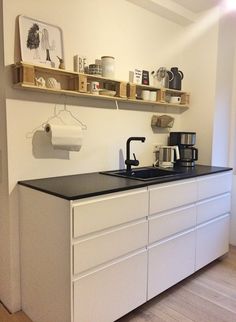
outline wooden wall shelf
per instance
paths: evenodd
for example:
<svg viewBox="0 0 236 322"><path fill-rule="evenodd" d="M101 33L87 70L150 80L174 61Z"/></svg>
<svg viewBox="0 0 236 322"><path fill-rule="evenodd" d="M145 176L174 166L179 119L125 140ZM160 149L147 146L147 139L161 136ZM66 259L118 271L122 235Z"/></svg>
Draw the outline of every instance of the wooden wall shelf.
<svg viewBox="0 0 236 322"><path fill-rule="evenodd" d="M186 92L175 90L144 85L140 85L117 80L109 79L99 76L85 74L59 69L52 68L39 65L34 65L24 62L20 62L13 65L13 80L14 88L37 91L44 93L52 93L52 94L91 98L94 99L117 100L121 102L152 105L173 106L187 108L189 107L189 100L190 94ZM98 81L101 89L111 89L116 92L115 96L101 95L90 94L89 85L92 81ZM142 100L138 98L142 90L156 91L156 101ZM47 82L49 78L55 78L59 86L56 88L47 87ZM180 104L168 103L167 101L170 96L180 96ZM46 81L46 86L38 86L37 81L35 81L41 77Z"/></svg>

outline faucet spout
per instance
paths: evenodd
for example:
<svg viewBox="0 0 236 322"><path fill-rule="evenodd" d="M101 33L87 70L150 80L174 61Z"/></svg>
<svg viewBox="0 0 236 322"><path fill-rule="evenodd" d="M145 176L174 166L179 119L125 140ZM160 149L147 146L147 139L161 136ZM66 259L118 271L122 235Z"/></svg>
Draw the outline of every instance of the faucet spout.
<svg viewBox="0 0 236 322"><path fill-rule="evenodd" d="M129 137L126 143L126 158L125 163L127 166L127 172L130 171L131 171L131 165L136 166L140 165L139 164L139 162L136 158L134 153L134 160L130 159L130 145L131 141L138 141L145 142L146 138L144 137Z"/></svg>

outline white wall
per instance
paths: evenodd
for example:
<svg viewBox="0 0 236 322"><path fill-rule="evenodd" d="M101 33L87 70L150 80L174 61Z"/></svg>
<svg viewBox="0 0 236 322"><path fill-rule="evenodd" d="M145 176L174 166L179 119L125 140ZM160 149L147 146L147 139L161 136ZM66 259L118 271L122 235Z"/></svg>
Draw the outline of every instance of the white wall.
<svg viewBox="0 0 236 322"><path fill-rule="evenodd" d="M214 165L225 166L229 165L229 147L230 143L231 107L233 86L234 56L235 37L232 31L236 28L235 17L230 15L225 15L220 20L220 25L218 41L217 73L217 78L215 94L215 111L214 118L213 141L212 160Z"/></svg>
<svg viewBox="0 0 236 322"><path fill-rule="evenodd" d="M185 42L183 41L184 50L183 59L183 68L187 70L185 82L191 92L191 107L187 112L183 114L182 120L182 128L184 128L188 131L196 131L196 145L199 150L199 158L198 163L203 164L211 164L212 135L213 129L213 123L215 108L215 98L217 58L218 47L217 46L219 26L218 25L218 10L214 9L206 12L200 17L198 21L187 28L184 35Z"/></svg>
<svg viewBox="0 0 236 322"><path fill-rule="evenodd" d="M7 76L6 81L7 139L8 149L9 193L9 231L2 243L12 245L6 260L11 262L12 276L4 276L6 284L11 282L12 290L4 290L5 297L4 302L10 310L15 311L20 308L19 288L18 223L18 206L17 181L25 179L64 175L118 168L122 163L121 155L125 148L126 139L130 136L145 136L147 139L145 143L136 142L131 145L142 165L151 164L152 160L152 144L156 142L167 144L167 133L153 133L150 124L153 111L147 107L129 106L125 105L117 111L114 103L102 101L95 104L93 100L67 98L66 101L70 109L88 128L85 134L84 145L79 153L72 152L68 155L55 153L50 148L40 125L52 115L55 104L61 105L65 102L63 96L53 96L28 92L12 89L10 64L19 56L17 48L18 44L16 33L16 16L21 14L60 26L63 30L66 68L72 70L72 59L74 54L87 55L89 64L102 55L114 55L116 59L116 79L128 80L128 71L137 67L150 70L165 65L169 66L179 65L181 57L181 51L172 55L169 46L171 40L176 38L184 29L142 9L124 0L95 0L91 1L81 0L70 0L66 6L64 1L60 0L33 2L29 0L23 0L19 2L12 0L4 0L4 28L5 42L4 47ZM179 130L182 115L177 110L174 130ZM26 137L29 132L39 127L32 140ZM4 273L4 266L8 269L10 264L4 265L0 269L0 278ZM162 113L168 113L170 110L162 109ZM169 55L166 55L168 49Z"/></svg>

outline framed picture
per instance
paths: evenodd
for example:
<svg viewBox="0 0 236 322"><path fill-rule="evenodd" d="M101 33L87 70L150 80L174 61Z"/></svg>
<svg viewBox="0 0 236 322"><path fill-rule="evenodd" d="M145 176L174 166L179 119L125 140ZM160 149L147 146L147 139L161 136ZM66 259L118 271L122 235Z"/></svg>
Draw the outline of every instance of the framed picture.
<svg viewBox="0 0 236 322"><path fill-rule="evenodd" d="M20 45L21 47L21 57L22 61L34 64L40 64L45 65L49 67L58 68L60 63L60 59L64 59L64 55L62 34L62 30L57 26L46 23L27 17L21 14L19 17Z"/></svg>

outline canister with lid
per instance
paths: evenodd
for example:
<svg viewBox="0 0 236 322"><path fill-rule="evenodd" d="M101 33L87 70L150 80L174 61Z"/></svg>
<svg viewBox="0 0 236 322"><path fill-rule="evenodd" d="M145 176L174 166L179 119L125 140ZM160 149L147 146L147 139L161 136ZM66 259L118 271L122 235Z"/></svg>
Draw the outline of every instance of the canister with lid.
<svg viewBox="0 0 236 322"><path fill-rule="evenodd" d="M108 78L114 78L115 72L115 58L112 56L103 56L101 57L102 63L102 76Z"/></svg>

